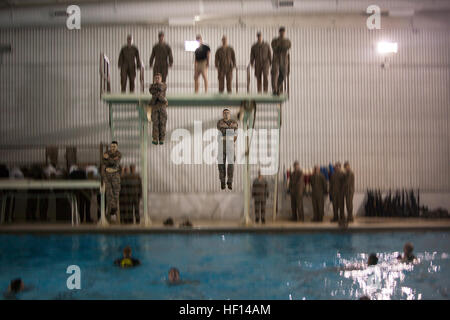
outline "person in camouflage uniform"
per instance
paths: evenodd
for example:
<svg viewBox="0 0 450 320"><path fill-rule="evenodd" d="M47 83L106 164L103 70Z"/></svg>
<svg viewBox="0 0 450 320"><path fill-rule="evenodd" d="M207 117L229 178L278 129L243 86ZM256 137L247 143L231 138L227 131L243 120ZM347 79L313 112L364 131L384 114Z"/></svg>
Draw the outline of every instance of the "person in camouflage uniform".
<svg viewBox="0 0 450 320"><path fill-rule="evenodd" d="M347 221L349 222L353 222L353 198L355 187L355 178L354 173L352 170L348 161L347 160L344 164L345 173L344 194L345 204L347 208Z"/></svg>
<svg viewBox="0 0 450 320"><path fill-rule="evenodd" d="M217 49L215 56L215 66L218 70L219 90L220 93L223 93L224 89L224 83L226 78L227 88L227 92L230 93L232 92L232 80L233 70L236 66L236 62L234 49L228 45L227 41L227 37L224 35L222 39L222 46Z"/></svg>
<svg viewBox="0 0 450 320"><path fill-rule="evenodd" d="M270 47L267 42L263 42L261 32L257 32L257 37L258 41L251 47L250 62L251 66L255 68L255 76L257 79L257 89L258 93L262 93L262 88L264 85L264 92L267 93L268 89L268 79L269 69L272 62L272 56Z"/></svg>
<svg viewBox="0 0 450 320"><path fill-rule="evenodd" d="M330 192L332 197L333 213L333 218L331 222L345 221L344 208L344 192L345 176L341 168L340 162L335 163L335 169L334 173L330 176Z"/></svg>
<svg viewBox="0 0 450 320"><path fill-rule="evenodd" d="M167 76L169 67L172 67L173 63L173 59L172 50L170 46L164 41L164 33L161 31L158 36L159 42L153 46L153 47L150 59L150 68L153 68L153 77L158 73L160 73L162 77L162 83L166 83ZM153 61L155 63L153 66Z"/></svg>
<svg viewBox="0 0 450 320"><path fill-rule="evenodd" d="M291 199L292 219L295 221L304 221L303 199L303 195L305 188L304 175L300 168L299 162L295 160L294 165L294 171L291 175L289 179L289 191Z"/></svg>
<svg viewBox="0 0 450 320"><path fill-rule="evenodd" d="M310 179L312 190L313 217L313 221L323 221L324 211L324 198L327 192L327 183L325 178L321 172L319 166L314 166L314 172Z"/></svg>
<svg viewBox="0 0 450 320"><path fill-rule="evenodd" d="M234 166L235 157L234 150L234 145L237 138L236 131L238 127L237 121L231 119L231 113L229 109L223 109L223 119L219 120L217 124L217 128L220 132L218 138L218 162L219 176L221 183L221 190L225 189L225 179L227 175L227 179L228 177L227 184L228 188L232 191L232 185ZM228 159L228 164L227 169L225 166Z"/></svg>
<svg viewBox="0 0 450 320"><path fill-rule="evenodd" d="M136 223L140 224L140 205L139 207L140 200L142 196L142 184L141 177L136 172L136 167L134 164L130 164L130 174L129 179L130 177L131 197L131 202L135 217Z"/></svg>
<svg viewBox="0 0 450 320"><path fill-rule="evenodd" d="M130 92L134 92L135 85L136 69L141 69L141 61L139 56L139 52L136 46L132 45L133 39L131 35L127 35L127 45L122 48L119 55L118 66L120 70L121 80L121 91L126 93L126 89L127 77L129 80Z"/></svg>
<svg viewBox="0 0 450 320"><path fill-rule="evenodd" d="M106 187L107 205L110 211L110 215L112 216L116 214L118 208L121 183L120 177L121 173L120 161L121 159L121 154L118 150L118 145L117 141L112 141L111 145L109 150L103 154L103 158L102 163L104 168L103 175L103 179Z"/></svg>
<svg viewBox="0 0 450 320"><path fill-rule="evenodd" d="M266 199L268 198L269 194L267 181L262 177L260 169L258 172L258 177L254 181L252 187L252 195L254 199L255 211L255 221L257 224L261 218L261 224L265 224L265 211Z"/></svg>
<svg viewBox="0 0 450 320"><path fill-rule="evenodd" d="M161 146L164 142L166 130L167 114L167 108L168 102L165 96L166 94L167 85L162 82L162 77L160 73L156 73L154 79L154 83L151 85L149 90L152 95L152 98L150 103L151 109L151 121L153 122L152 129L152 143L155 145L160 144Z"/></svg>
<svg viewBox="0 0 450 320"><path fill-rule="evenodd" d="M285 28L281 27L279 30L279 37L273 39L271 44L273 52L272 71L271 73L273 94L278 96L283 89L283 83L286 77L289 66L288 50L291 48L291 43L289 39L285 38Z"/></svg>

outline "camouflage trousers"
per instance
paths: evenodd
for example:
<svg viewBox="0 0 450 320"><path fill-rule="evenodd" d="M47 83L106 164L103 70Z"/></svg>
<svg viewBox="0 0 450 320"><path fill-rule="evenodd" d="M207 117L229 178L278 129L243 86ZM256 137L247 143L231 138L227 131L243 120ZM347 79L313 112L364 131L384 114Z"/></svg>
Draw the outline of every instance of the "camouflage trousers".
<svg viewBox="0 0 450 320"><path fill-rule="evenodd" d="M159 103L157 104L152 106L151 116L152 124L153 122L152 129L152 135L153 141L164 141L166 132L167 114L167 104L163 104Z"/></svg>
<svg viewBox="0 0 450 320"><path fill-rule="evenodd" d="M345 205L347 209L347 219L353 219L353 192L346 191L344 194L344 199Z"/></svg>
<svg viewBox="0 0 450 320"><path fill-rule="evenodd" d="M345 219L344 206L344 195L342 194L333 194L333 198L332 202L333 208L333 220L343 220Z"/></svg>
<svg viewBox="0 0 450 320"><path fill-rule="evenodd" d="M316 221L322 221L324 216L324 196L322 195L314 195L313 193L312 197L313 213L313 220Z"/></svg>
<svg viewBox="0 0 450 320"><path fill-rule="evenodd" d="M168 66L163 66L157 65L156 62L153 68L153 76L154 78L156 74L159 73L161 74L163 84L164 83L166 83L166 81L168 73Z"/></svg>
<svg viewBox="0 0 450 320"><path fill-rule="evenodd" d="M258 201L256 199L254 203L255 207L255 220L257 221L261 219L261 220L265 220L265 211L266 201Z"/></svg>
<svg viewBox="0 0 450 320"><path fill-rule="evenodd" d="M227 183L232 183L233 179L234 167L235 158L234 149L234 143L232 139L227 139L222 141L222 143L219 142L218 158L218 162L219 176L221 182L225 182L225 178L227 177ZM228 163L226 167L227 160Z"/></svg>
<svg viewBox="0 0 450 320"><path fill-rule="evenodd" d="M273 92L277 92L279 93L283 92L283 84L287 74L287 68L286 64L282 63L273 63L272 66L271 76L272 84L272 88Z"/></svg>
<svg viewBox="0 0 450 320"><path fill-rule="evenodd" d="M120 72L121 80L121 91L126 93L126 89L127 79L129 80L129 86L130 92L134 92L135 85L136 71L136 70L130 67L122 67Z"/></svg>
<svg viewBox="0 0 450 320"><path fill-rule="evenodd" d="M110 210L113 209L117 209L119 201L120 189L121 188L120 181L120 174L119 172L111 173L106 172L104 178L105 185L106 189L106 197L107 205Z"/></svg>

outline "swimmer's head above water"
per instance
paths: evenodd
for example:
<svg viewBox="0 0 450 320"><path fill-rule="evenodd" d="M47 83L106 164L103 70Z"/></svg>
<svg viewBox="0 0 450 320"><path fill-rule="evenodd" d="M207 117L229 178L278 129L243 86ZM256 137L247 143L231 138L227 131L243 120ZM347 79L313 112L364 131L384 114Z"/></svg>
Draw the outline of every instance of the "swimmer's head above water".
<svg viewBox="0 0 450 320"><path fill-rule="evenodd" d="M403 262L411 262L416 258L413 253L414 247L412 243L410 242L406 242L403 248L403 258L400 254L397 259L401 260Z"/></svg>
<svg viewBox="0 0 450 320"><path fill-rule="evenodd" d="M12 280L8 288L8 292L14 294L16 294L24 290L24 284L22 280L23 279L18 278L13 280Z"/></svg>
<svg viewBox="0 0 450 320"><path fill-rule="evenodd" d="M178 269L176 268L171 268L169 271L168 275L168 279L169 283L173 284L176 283L180 282L180 273Z"/></svg>
<svg viewBox="0 0 450 320"><path fill-rule="evenodd" d="M371 253L369 256L368 261L368 266L377 265L378 261L378 259L375 253Z"/></svg>

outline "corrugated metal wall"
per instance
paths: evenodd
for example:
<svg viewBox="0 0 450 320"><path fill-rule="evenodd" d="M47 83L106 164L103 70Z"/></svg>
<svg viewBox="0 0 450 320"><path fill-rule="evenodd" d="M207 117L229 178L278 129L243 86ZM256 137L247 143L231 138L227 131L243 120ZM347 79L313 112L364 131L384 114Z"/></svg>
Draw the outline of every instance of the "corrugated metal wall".
<svg viewBox="0 0 450 320"><path fill-rule="evenodd" d="M361 29L289 28L286 35L292 40L291 98L283 107L281 166L288 166L297 158L304 168L335 161L349 160L353 165L356 175L357 189L415 187L430 191L450 191L450 93L450 38L447 30L415 30L409 29L368 31L363 25ZM98 56L102 51L111 58L113 92L119 92L118 53L128 33L132 33L146 65L159 30L164 30L174 52L174 68L169 72L168 83L170 92L193 92L192 54L184 51L183 40L193 40L196 33L201 33L214 52L219 45L222 34L227 34L231 45L235 48L238 64L244 68L248 63L251 44L255 41L256 27L199 27L106 26L101 27L83 27L78 31L70 31L64 28L13 29L0 31L0 43L11 43L14 52L3 55L3 63L0 67L0 104L1 108L0 131L1 161L11 162L24 160L44 162L43 152L35 150L5 151L4 146L64 144L93 145L109 140L107 106L99 100ZM163 147L149 147L150 192L213 192L219 190L217 166L213 165L174 165L169 161L173 142ZM177 108L169 110L168 135L176 128L185 128L192 131L194 119L203 121L203 128L214 127L221 114L220 108ZM382 60L375 52L375 43L381 39L399 42L399 52L391 58L389 68L380 68ZM262 27L263 34L267 41L278 33L275 27ZM210 68L209 73L211 92L217 91L216 71ZM236 190L240 191L242 167L236 170ZM124 162L139 162L138 152L133 152ZM96 160L99 152L94 148L92 160ZM245 75L241 70L240 80L244 85ZM120 146L129 151L125 143Z"/></svg>

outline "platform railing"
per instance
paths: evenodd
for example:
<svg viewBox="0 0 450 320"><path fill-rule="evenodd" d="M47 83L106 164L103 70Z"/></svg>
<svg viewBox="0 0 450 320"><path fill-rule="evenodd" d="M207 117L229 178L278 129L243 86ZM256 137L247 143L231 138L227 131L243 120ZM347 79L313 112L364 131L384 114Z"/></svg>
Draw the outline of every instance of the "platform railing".
<svg viewBox="0 0 450 320"><path fill-rule="evenodd" d="M102 96L104 92L111 92L110 71L110 61L108 57L103 53L101 53L100 56L100 65L99 69L100 75L100 97Z"/></svg>

